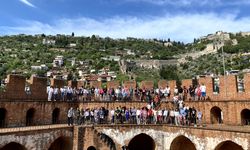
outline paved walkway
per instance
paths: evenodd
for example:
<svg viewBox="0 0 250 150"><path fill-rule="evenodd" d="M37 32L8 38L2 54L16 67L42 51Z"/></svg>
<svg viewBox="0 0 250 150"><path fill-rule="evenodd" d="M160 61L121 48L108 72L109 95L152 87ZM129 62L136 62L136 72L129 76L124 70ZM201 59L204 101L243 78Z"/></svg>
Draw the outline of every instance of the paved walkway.
<svg viewBox="0 0 250 150"><path fill-rule="evenodd" d="M250 133L250 126L234 126L218 124L219 125L207 125L202 127L186 126L177 126L166 124L150 124L146 125L138 125L141 126L152 126L150 127L157 126L167 126L171 127L188 128L195 128L203 130L203 129L208 130L217 130L222 131L237 132ZM42 130L54 129L67 128L71 128L74 126L69 126L66 124L58 124L54 125L47 125L35 126L23 127L5 128L1 128L0 130L0 134L12 133L17 132L33 131ZM108 127L112 128L118 126L139 126L135 124L113 124L115 125L107 124L102 124L100 125L95 125L93 126L100 127ZM90 124L92 125L81 125L84 127L91 127L94 125Z"/></svg>
<svg viewBox="0 0 250 150"><path fill-rule="evenodd" d="M55 125L48 125L34 126L22 127L6 128L1 128L0 130L0 134L7 133L18 132L33 131L41 130L50 129L62 128L69 127L67 124L59 124Z"/></svg>

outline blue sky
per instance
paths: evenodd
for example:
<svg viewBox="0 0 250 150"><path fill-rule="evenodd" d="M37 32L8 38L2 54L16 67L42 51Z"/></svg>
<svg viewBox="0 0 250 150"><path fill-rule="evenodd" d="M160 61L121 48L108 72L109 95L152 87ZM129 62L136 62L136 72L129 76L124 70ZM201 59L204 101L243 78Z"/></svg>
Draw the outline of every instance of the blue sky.
<svg viewBox="0 0 250 150"><path fill-rule="evenodd" d="M250 31L250 0L2 0L0 7L0 34L3 35L26 33L24 34L70 34L73 32L79 36L89 36L95 34L103 37L122 38L130 37L145 38L152 38L165 39L169 38L186 42L190 42L194 39L221 30L228 32Z"/></svg>

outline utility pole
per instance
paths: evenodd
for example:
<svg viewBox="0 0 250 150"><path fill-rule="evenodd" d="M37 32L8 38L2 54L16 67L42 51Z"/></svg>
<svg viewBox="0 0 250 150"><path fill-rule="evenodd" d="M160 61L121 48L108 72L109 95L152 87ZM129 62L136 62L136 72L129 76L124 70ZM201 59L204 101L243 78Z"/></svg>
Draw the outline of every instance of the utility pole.
<svg viewBox="0 0 250 150"><path fill-rule="evenodd" d="M224 33L222 30L222 40L223 44L221 48L222 50L222 57L223 61L222 59L223 63L222 61L223 65L224 79L225 93L226 99L228 95L227 92L227 80L226 82L227 78L225 66L225 61L224 50L223 46L224 48Z"/></svg>
<svg viewBox="0 0 250 150"><path fill-rule="evenodd" d="M228 95L227 92L227 80L226 82L227 78L225 66L225 62L224 47L224 34L222 31L222 39L218 38L215 43L216 45L215 46L217 47L215 47L218 52L218 44L221 44L222 55L222 59L223 71L224 84L225 90L224 88L225 92L225 95L226 99Z"/></svg>

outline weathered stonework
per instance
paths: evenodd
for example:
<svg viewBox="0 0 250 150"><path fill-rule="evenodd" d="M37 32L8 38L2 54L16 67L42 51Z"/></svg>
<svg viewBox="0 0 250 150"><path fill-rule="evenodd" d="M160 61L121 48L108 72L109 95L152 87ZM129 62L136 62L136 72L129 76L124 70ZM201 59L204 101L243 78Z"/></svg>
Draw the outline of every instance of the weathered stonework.
<svg viewBox="0 0 250 150"><path fill-rule="evenodd" d="M6 145L12 142L18 143L23 146L28 150L46 150L50 148L64 150L87 150L92 146L99 150L109 150L115 147L118 150L125 145L129 145L131 141L139 135L148 136L153 142L156 150L179 150L176 141L180 143L191 144L191 146L185 148L191 150L192 144L196 150L226 150L217 148L223 143L229 141L226 147L230 147L232 143L244 150L250 150L250 126L243 126L242 123L243 118L242 114L243 110L249 110L250 106L250 74L244 75L244 92L237 92L236 76L227 76L225 83L224 77L220 77L220 94L214 94L212 90L213 85L211 77L199 78L198 83L206 85L209 100L203 101L190 101L189 96L185 104L190 107L195 107L203 112L203 123L204 127L193 127L162 125L110 125L67 126L67 110L71 107L90 108L103 107L111 109L121 106L131 108L131 107L140 108L144 107L147 103L133 100L129 102L104 102L100 101L74 102L70 102L56 101L48 102L46 93L47 81L50 79L32 77L28 81L22 76L12 75L8 76L8 82L6 86L6 90L0 93L0 105L1 113L5 112L5 120L4 124L0 130L0 150ZM84 84L80 82L51 79L50 82L53 87L61 87L67 84L73 87L83 86ZM176 83L175 81L165 81L163 80L158 83L158 87L165 87L169 84L172 94ZM218 124L212 120L217 117L214 110L218 109L223 113L223 124ZM27 111L33 110L33 124L27 124ZM143 81L141 86L147 88L152 88L155 84L151 81ZM162 102L158 109L171 108L172 102ZM136 81L128 81L123 84L128 88L135 88ZM57 122L53 126L53 113L56 109L58 112ZM182 85L188 87L193 81L188 79L182 81ZM30 85L31 93L27 94L24 90L27 81ZM101 87L101 82L93 82L88 86ZM119 86L117 82L110 82L107 87L115 87ZM111 141L112 146L107 142L107 138Z"/></svg>

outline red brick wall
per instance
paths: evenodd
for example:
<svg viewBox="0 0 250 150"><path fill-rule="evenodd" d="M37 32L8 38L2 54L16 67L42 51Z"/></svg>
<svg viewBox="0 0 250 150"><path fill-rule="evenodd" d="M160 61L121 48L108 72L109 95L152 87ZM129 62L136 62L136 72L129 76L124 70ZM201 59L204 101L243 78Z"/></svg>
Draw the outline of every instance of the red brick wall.
<svg viewBox="0 0 250 150"><path fill-rule="evenodd" d="M46 92L47 84L47 78L31 77L30 83L31 83L30 87L31 91L31 95L32 99L45 100L47 99L47 90Z"/></svg>
<svg viewBox="0 0 250 150"><path fill-rule="evenodd" d="M119 87L120 85L119 81L110 81L108 82L107 83L107 87L108 89L113 88L115 89Z"/></svg>
<svg viewBox="0 0 250 150"><path fill-rule="evenodd" d="M50 82L50 84L51 86L60 88L65 86L66 85L66 81L65 80L57 79L50 79L51 84Z"/></svg>
<svg viewBox="0 0 250 150"><path fill-rule="evenodd" d="M172 81L168 81L170 82L168 83L170 88L171 93L171 97L170 95L171 99L174 95L174 90L176 85L176 81L174 80L170 80Z"/></svg>
<svg viewBox="0 0 250 150"><path fill-rule="evenodd" d="M50 124L52 123L52 113L55 108L59 108L60 109L59 122L64 123L68 122L67 121L67 111L69 107L76 107L79 105L77 104L73 104L65 102L66 103L44 102L4 102L0 103L0 108L5 108L7 112L6 120L7 122L8 127L19 126L25 126L26 124L26 115L27 111L31 108L35 108L34 121L35 125Z"/></svg>
<svg viewBox="0 0 250 150"><path fill-rule="evenodd" d="M78 88L83 86L84 87L85 86L85 82L83 81L77 81L77 86Z"/></svg>
<svg viewBox="0 0 250 150"><path fill-rule="evenodd" d="M26 94L24 90L25 90L25 84L26 80L24 76L16 75L8 75L7 80L6 91L6 95L8 99L24 99L26 98Z"/></svg>
<svg viewBox="0 0 250 150"><path fill-rule="evenodd" d="M223 122L224 124L233 125L241 125L241 111L247 108L249 109L250 103L250 101L238 101L240 102L234 101L223 101L209 102L197 101L199 102L186 101L185 104L186 106L193 107L202 111L203 115L203 122L207 124L210 124L211 122L211 112L210 112L213 107L218 107L222 110L224 119ZM171 108L174 106L170 103L162 103L160 107L160 108L164 109L165 108Z"/></svg>
<svg viewBox="0 0 250 150"><path fill-rule="evenodd" d="M141 84L141 88L152 89L154 86L154 82L152 81L142 81Z"/></svg>
<svg viewBox="0 0 250 150"><path fill-rule="evenodd" d="M101 88L101 84L103 84L99 81L91 81L90 83L90 87L92 87L97 88L95 87Z"/></svg>
<svg viewBox="0 0 250 150"><path fill-rule="evenodd" d="M166 88L166 87L168 84L169 83L165 80L160 80L158 83L158 88Z"/></svg>
<svg viewBox="0 0 250 150"><path fill-rule="evenodd" d="M68 86L69 86L73 88L77 88L77 86L78 82L76 81L68 81Z"/></svg>
<svg viewBox="0 0 250 150"><path fill-rule="evenodd" d="M131 88L135 89L136 87L136 81L124 81L124 82L123 86L128 88L132 87Z"/></svg>
<svg viewBox="0 0 250 150"><path fill-rule="evenodd" d="M189 88L190 85L192 85L192 79L184 79L186 80L182 80L182 87L185 86L187 88Z"/></svg>

